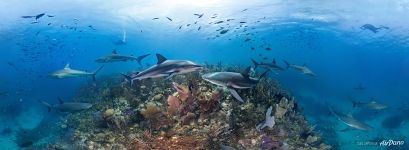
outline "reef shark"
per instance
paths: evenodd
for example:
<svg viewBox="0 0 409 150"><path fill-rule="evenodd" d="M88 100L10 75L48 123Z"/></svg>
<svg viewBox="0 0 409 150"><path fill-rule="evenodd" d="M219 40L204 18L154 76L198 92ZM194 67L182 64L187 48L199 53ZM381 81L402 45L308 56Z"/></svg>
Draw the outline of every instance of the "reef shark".
<svg viewBox="0 0 409 150"><path fill-rule="evenodd" d="M367 88L365 87L361 84L357 85L359 86L354 87L355 90L365 90Z"/></svg>
<svg viewBox="0 0 409 150"><path fill-rule="evenodd" d="M287 68L292 68L306 75L314 77L317 75L310 69L305 65L302 66L291 64L285 60L284 61L287 66L286 68L289 69Z"/></svg>
<svg viewBox="0 0 409 150"><path fill-rule="evenodd" d="M102 66L95 71L93 72L88 72L79 70L71 69L69 64L70 63L66 64L64 68L51 73L50 76L56 78L60 79L62 78L75 77L79 77L92 76L92 77L95 82L95 78L96 74L105 66Z"/></svg>
<svg viewBox="0 0 409 150"><path fill-rule="evenodd" d="M107 63L118 62L123 61L121 62L132 61L137 61L139 65L141 65L141 61L145 58L151 54L140 55L142 56L135 57L131 55L131 56L122 55L118 54L116 50L113 50L111 54L111 55L101 57L95 60L95 62L102 63Z"/></svg>
<svg viewBox="0 0 409 150"><path fill-rule="evenodd" d="M360 102L352 101L354 109L356 107L363 107L375 110L382 110L387 108L389 107L376 101L372 99L371 101L366 103L362 102Z"/></svg>
<svg viewBox="0 0 409 150"><path fill-rule="evenodd" d="M203 66L197 64L191 61L185 60L169 60L160 54L156 54L157 60L157 64L152 66L149 68L138 73L136 73L131 76L130 76L123 74L130 82L131 80L131 84L136 80L150 79L154 78L165 77L168 79L175 75L183 74L198 71L203 69Z"/></svg>
<svg viewBox="0 0 409 150"><path fill-rule="evenodd" d="M60 112L75 112L84 110L88 109L92 107L92 104L88 103L74 102L65 102L61 99L59 97L59 104L56 104L52 105L44 101L39 101L43 104L48 107L48 112L52 111L51 110L51 109L55 109L59 111Z"/></svg>
<svg viewBox="0 0 409 150"><path fill-rule="evenodd" d="M280 71L284 70L282 67L278 66L274 58L271 64L270 63L266 63L262 62L259 63L253 59L250 60L253 62L253 63L255 67L254 69L255 69L259 66L261 66L272 69L273 70L282 70Z"/></svg>
<svg viewBox="0 0 409 150"><path fill-rule="evenodd" d="M375 25L369 24L365 24L360 27L362 30L369 30L373 32L373 33L377 33L379 31L377 30L384 29L389 29L389 27L382 26L378 27L373 26Z"/></svg>
<svg viewBox="0 0 409 150"><path fill-rule="evenodd" d="M360 130L365 131L369 131L373 129L373 128L364 122L358 120L353 117L351 113L347 114L342 114L344 113L335 112L328 104L328 107L330 111L333 115L337 117L338 121L339 120L343 123L347 125L347 126L351 128Z"/></svg>
<svg viewBox="0 0 409 150"><path fill-rule="evenodd" d="M246 89L251 88L258 84L261 78L266 75L268 71L264 72L259 78L253 78L249 76L250 70L251 72L251 67L247 67L242 73L232 72L217 72L209 73L202 75L202 78L207 81L213 84L227 88L233 96L234 97L240 102L244 102L244 101L239 95L235 89Z"/></svg>

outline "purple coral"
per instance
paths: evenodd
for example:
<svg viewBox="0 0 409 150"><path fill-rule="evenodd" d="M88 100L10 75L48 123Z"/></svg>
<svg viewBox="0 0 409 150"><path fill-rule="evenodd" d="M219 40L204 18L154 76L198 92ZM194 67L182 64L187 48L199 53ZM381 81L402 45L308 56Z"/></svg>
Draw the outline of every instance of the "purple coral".
<svg viewBox="0 0 409 150"><path fill-rule="evenodd" d="M266 127L273 128L273 127L275 124L275 117L273 116L271 116L272 110L272 106L270 106L267 111L266 114L266 118L264 122L259 124L259 126L258 124L256 128L259 132L260 131Z"/></svg>

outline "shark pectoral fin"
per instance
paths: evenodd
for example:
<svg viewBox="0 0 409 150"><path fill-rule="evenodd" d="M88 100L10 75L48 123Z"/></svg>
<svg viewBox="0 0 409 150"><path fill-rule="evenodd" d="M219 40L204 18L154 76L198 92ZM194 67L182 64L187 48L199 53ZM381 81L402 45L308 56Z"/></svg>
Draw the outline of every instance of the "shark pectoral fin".
<svg viewBox="0 0 409 150"><path fill-rule="evenodd" d="M228 89L233 96L234 97L239 101L241 102L245 102L244 101L239 95L237 92L238 91L236 91L232 88L228 88Z"/></svg>
<svg viewBox="0 0 409 150"><path fill-rule="evenodd" d="M50 104L44 101L40 101L39 99L39 102L46 106L48 110L48 112L50 112L52 107Z"/></svg>

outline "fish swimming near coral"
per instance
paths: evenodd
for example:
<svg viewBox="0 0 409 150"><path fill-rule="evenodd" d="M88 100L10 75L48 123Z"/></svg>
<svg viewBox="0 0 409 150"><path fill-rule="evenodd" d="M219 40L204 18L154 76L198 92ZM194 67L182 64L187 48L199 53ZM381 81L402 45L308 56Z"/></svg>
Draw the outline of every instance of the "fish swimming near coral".
<svg viewBox="0 0 409 150"><path fill-rule="evenodd" d="M255 69L259 66L264 67L268 69L275 70L279 70L281 71L285 69L277 65L276 61L273 59L272 63L270 63L258 62L253 59L250 60L253 62L253 63L255 67L253 68Z"/></svg>
<svg viewBox="0 0 409 150"><path fill-rule="evenodd" d="M158 60L156 65L154 65L147 69L138 73L138 74L131 76L126 76L128 80L132 82L136 80L150 79L154 78L165 77L168 79L175 75L183 74L198 71L203 69L203 66L197 64L191 61L185 60L169 60L160 54L156 54Z"/></svg>
<svg viewBox="0 0 409 150"><path fill-rule="evenodd" d="M292 68L306 75L314 77L317 75L310 69L305 65L302 66L291 64L285 60L284 61L287 66L286 68L289 69L287 68Z"/></svg>
<svg viewBox="0 0 409 150"><path fill-rule="evenodd" d="M56 78L60 79L64 78L75 77L81 77L92 76L92 77L95 82L95 78L96 74L105 66L102 66L95 71L93 72L88 72L79 70L71 69L69 64L70 63L66 64L64 68L51 73L50 76Z"/></svg>
<svg viewBox="0 0 409 150"><path fill-rule="evenodd" d="M260 79L266 75L268 71L264 72L259 78L253 78L249 76L250 70L251 72L251 67L247 67L242 73L232 72L217 72L209 73L202 75L202 78L207 81L213 84L227 88L233 96L234 97L238 100L238 101L243 102L245 101L240 97L235 89L246 89L254 87L255 85L259 83Z"/></svg>
<svg viewBox="0 0 409 150"><path fill-rule="evenodd" d="M258 124L256 128L259 132L260 131L266 127L273 128L273 127L275 124L275 117L273 116L271 116L272 110L272 106L270 106L267 111L266 113L265 120L265 121L259 124L259 126Z"/></svg>
<svg viewBox="0 0 409 150"><path fill-rule="evenodd" d="M151 54L140 55L142 56L135 57L131 55L130 56L118 54L116 50L113 50L111 54L110 55L101 57L95 60L95 62L102 63L107 63L120 62L133 61L137 61L139 65L141 65L141 61L145 58Z"/></svg>
<svg viewBox="0 0 409 150"><path fill-rule="evenodd" d="M379 31L377 30L384 29L389 29L389 27L382 26L378 27L373 26L375 25L369 24L365 24L360 27L362 30L369 30L373 32L373 33L377 33Z"/></svg>
<svg viewBox="0 0 409 150"><path fill-rule="evenodd" d="M346 125L351 128L360 130L365 131L369 131L373 129L373 128L364 122L361 121L354 118L351 113L347 114L347 115L342 113L336 112L328 105L328 107L330 111L333 115L337 117L338 121L339 120Z"/></svg>
<svg viewBox="0 0 409 150"><path fill-rule="evenodd" d="M60 112L76 112L88 109L92 107L92 104L88 103L74 102L65 102L61 99L59 97L59 104L56 104L52 105L44 101L39 101L43 104L48 108L48 112L49 112L53 109L55 109Z"/></svg>

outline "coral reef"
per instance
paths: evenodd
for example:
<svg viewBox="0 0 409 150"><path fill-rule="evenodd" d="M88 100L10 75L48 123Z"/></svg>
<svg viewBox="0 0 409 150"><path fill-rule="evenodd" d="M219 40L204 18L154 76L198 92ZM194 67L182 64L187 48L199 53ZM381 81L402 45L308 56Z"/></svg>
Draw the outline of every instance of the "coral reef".
<svg viewBox="0 0 409 150"><path fill-rule="evenodd" d="M226 90L208 83L202 80L198 72L175 76L171 80L155 79L136 81L131 87L128 81L122 79L120 75L103 79L96 83L98 86L83 86L76 98L83 101L93 103L94 107L85 111L68 115L64 124L75 129L73 133L75 142L83 149L217 149L229 147L237 149L331 149L331 147L323 143L322 139L306 121L302 114L298 109L295 100L279 87L273 79L265 78L255 87L251 89L238 90L239 94L248 101L244 103L237 102ZM226 67L220 64L214 65L208 64L203 71L203 73L218 71L230 71L239 72L243 68L238 66ZM265 121L267 128L255 128L259 123Z"/></svg>

